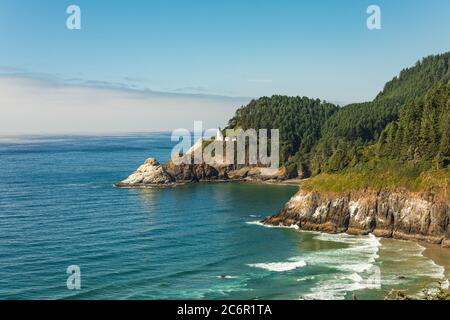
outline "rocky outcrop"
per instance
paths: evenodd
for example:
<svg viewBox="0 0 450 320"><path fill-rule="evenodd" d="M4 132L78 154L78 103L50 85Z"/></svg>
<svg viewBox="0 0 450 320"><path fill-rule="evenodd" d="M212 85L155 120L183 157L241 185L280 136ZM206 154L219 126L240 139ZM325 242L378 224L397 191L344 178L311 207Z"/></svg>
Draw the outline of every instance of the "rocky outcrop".
<svg viewBox="0 0 450 320"><path fill-rule="evenodd" d="M164 166L166 170L176 181L181 182L206 181L228 180L227 171L227 167L221 166L214 167L204 163L200 164L184 164L176 165L171 161L170 161Z"/></svg>
<svg viewBox="0 0 450 320"><path fill-rule="evenodd" d="M298 225L299 229L332 233L367 234L371 233L380 237L390 237L399 239L423 241L439 244L446 247L450 247L450 212L448 199L442 198L431 192L423 193L414 193L400 190L394 191L375 191L367 190L363 192L351 192L338 194L300 191L287 203L279 213L262 221L263 223L271 225Z"/></svg>
<svg viewBox="0 0 450 320"><path fill-rule="evenodd" d="M156 187L173 186L190 182L208 181L212 182L227 181L283 181L290 178L286 173L284 168L276 170L254 166L218 165L212 166L205 163L197 164L176 164L170 160L164 165L160 165L154 158L150 158L126 179L115 184L116 187Z"/></svg>
<svg viewBox="0 0 450 320"><path fill-rule="evenodd" d="M175 184L175 179L153 158L149 158L132 174L126 179L116 184L117 187L134 187L157 186L166 186Z"/></svg>

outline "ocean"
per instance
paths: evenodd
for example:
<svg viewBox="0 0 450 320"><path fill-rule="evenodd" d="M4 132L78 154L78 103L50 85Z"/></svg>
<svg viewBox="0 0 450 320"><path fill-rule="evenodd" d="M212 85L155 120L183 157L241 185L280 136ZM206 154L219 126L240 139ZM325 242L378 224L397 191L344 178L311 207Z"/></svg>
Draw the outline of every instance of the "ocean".
<svg viewBox="0 0 450 320"><path fill-rule="evenodd" d="M25 136L0 138L0 299L350 299L354 292L359 299L382 299L391 288L406 290L407 294L418 295L423 288L444 277L444 268L423 255L424 248L415 242L380 240L373 236L332 235L301 231L291 228L265 227L258 223L263 217L276 213L299 188L294 186L234 183L200 183L165 189L116 189L114 183L127 177L149 156L155 157L161 162L168 160L173 146L168 133L103 136ZM80 268L81 289L68 290L66 269L73 264Z"/></svg>

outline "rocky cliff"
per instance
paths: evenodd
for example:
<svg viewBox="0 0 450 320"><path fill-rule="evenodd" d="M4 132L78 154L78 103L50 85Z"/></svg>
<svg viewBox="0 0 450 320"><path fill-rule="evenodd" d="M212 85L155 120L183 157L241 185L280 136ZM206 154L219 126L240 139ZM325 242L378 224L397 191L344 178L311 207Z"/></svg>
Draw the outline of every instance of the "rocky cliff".
<svg viewBox="0 0 450 320"><path fill-rule="evenodd" d="M341 193L329 193L301 190L275 215L267 218L261 222L271 225L298 226L304 230L318 231L332 233L367 234L371 233L380 237L390 237L399 239L424 241L450 247L450 202L447 198L440 196L433 192L414 193L399 189L394 191L378 191L370 190ZM164 165L159 164L154 158L149 158L132 174L126 179L116 184L115 187L164 187L199 181L282 181L290 178L283 168L275 171L259 167L237 166L210 166L206 164L175 165L171 160Z"/></svg>
<svg viewBox="0 0 450 320"><path fill-rule="evenodd" d="M154 158L149 158L133 173L126 179L115 184L116 187L155 187L174 186L191 182L208 181L282 181L291 178L284 168L276 170L254 166L216 165L218 166L212 166L204 163L200 164L183 164L177 165L170 161L163 165L159 164Z"/></svg>
<svg viewBox="0 0 450 320"><path fill-rule="evenodd" d="M172 185L175 183L175 179L169 174L167 172L164 167L157 162L154 158L149 158L132 174L126 179L115 184L115 186L120 187L132 187L155 186Z"/></svg>
<svg viewBox="0 0 450 320"><path fill-rule="evenodd" d="M366 234L371 233L380 237L390 237L399 239L423 241L440 244L445 247L450 247L450 212L448 199L442 198L431 192L425 193L414 193L400 190L394 191L375 191L367 190L363 192L351 192L338 194L334 193L327 193L310 192L300 190L282 209L279 213L262 221L263 223L271 225L297 225L304 230L318 231L332 233Z"/></svg>

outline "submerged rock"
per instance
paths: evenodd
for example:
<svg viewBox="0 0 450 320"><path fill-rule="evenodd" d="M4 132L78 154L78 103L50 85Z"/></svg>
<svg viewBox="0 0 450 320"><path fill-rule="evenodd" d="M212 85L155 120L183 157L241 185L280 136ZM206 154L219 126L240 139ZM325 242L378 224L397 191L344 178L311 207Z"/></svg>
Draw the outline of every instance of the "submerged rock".
<svg viewBox="0 0 450 320"><path fill-rule="evenodd" d="M400 190L394 191L373 191L369 190L357 192L339 193L331 193L311 192L300 190L282 209L279 213L262 221L263 223L271 225L296 225L304 230L319 231L331 233L345 233L359 235L372 233L379 237L390 237L398 239L424 241L431 243L440 244L444 247L448 247L450 243L450 212L448 199L441 198L431 192L421 193L414 193Z"/></svg>
<svg viewBox="0 0 450 320"><path fill-rule="evenodd" d="M115 186L120 187L133 187L156 186L161 186L174 184L175 180L154 158L149 158L132 174L126 179L116 184Z"/></svg>

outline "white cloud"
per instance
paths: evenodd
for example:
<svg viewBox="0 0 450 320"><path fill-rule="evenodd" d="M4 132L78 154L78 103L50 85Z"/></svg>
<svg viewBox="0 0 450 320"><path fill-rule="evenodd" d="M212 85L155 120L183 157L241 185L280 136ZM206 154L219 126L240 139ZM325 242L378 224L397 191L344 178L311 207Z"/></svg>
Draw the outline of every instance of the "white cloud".
<svg viewBox="0 0 450 320"><path fill-rule="evenodd" d="M67 84L31 77L12 75L2 75L0 79L0 134L31 134L54 133L99 133L161 131L172 130L176 128L192 128L194 120L203 120L205 128L223 126L238 107L248 102L247 98L233 98L213 96L164 93L153 92L148 90L138 91L127 88L117 88L104 86Z"/></svg>

